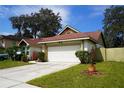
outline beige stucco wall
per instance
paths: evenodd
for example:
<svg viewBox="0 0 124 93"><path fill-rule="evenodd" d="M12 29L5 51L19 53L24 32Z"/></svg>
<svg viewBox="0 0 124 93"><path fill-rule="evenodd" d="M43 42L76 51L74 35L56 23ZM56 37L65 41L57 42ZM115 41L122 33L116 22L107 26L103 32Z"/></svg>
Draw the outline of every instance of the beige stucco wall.
<svg viewBox="0 0 124 93"><path fill-rule="evenodd" d="M68 46L73 45L80 45L81 41L64 41L66 42L61 42L53 43L45 44L48 46L67 46L70 45Z"/></svg>
<svg viewBox="0 0 124 93"><path fill-rule="evenodd" d="M88 40L84 40L84 51L88 51L91 52L92 48L95 48L95 45L92 41Z"/></svg>
<svg viewBox="0 0 124 93"><path fill-rule="evenodd" d="M107 61L124 61L124 48L108 48L106 53L107 57Z"/></svg>
<svg viewBox="0 0 124 93"><path fill-rule="evenodd" d="M97 49L97 53L96 51L97 55L97 60L102 61L124 61L124 48L101 48Z"/></svg>

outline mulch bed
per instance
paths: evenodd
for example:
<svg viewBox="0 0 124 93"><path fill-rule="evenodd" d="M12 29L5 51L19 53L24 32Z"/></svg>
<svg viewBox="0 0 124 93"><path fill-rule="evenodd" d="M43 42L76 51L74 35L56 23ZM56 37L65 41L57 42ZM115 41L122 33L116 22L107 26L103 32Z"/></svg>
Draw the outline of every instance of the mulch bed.
<svg viewBox="0 0 124 93"><path fill-rule="evenodd" d="M99 71L91 71L93 72L86 70L85 70L81 72L81 74L91 76L99 76L103 75L103 73Z"/></svg>

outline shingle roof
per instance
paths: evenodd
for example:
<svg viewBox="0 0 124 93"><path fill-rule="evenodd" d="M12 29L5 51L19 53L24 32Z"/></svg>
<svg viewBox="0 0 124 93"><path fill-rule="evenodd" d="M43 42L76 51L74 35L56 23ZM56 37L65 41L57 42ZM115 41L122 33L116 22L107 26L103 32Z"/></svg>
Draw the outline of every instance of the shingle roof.
<svg viewBox="0 0 124 93"><path fill-rule="evenodd" d="M33 39L32 38L28 39L23 39L30 45L34 45L41 41L41 38L37 39Z"/></svg>
<svg viewBox="0 0 124 93"><path fill-rule="evenodd" d="M80 32L78 33L69 34L63 35L58 35L51 37L42 38L36 39L25 39L25 40L29 45L33 45L38 43L39 42L44 42L53 41L62 40L75 39L82 38L89 37L96 41L97 43L101 34L101 32Z"/></svg>

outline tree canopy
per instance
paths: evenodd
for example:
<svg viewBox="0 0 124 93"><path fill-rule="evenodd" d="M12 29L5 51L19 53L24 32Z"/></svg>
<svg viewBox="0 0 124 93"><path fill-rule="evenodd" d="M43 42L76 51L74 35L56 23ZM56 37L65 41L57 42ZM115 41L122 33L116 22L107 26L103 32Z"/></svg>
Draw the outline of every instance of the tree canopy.
<svg viewBox="0 0 124 93"><path fill-rule="evenodd" d="M61 28L61 20L62 20L60 16L59 17L59 13L55 14L52 10L46 8L46 9L41 8L39 11L40 12L31 13L30 15L26 14L27 15L14 16L10 18L10 20L12 24L13 29L17 29L18 31L15 35L16 37L20 37L25 38L25 37L30 38L35 38L39 37L37 38L44 37L53 36L57 34L59 29Z"/></svg>
<svg viewBox="0 0 124 93"><path fill-rule="evenodd" d="M104 34L107 48L108 47L124 47L124 6L111 6L111 7L106 9L104 14L104 18L103 23L104 21L104 25L103 30L104 28Z"/></svg>

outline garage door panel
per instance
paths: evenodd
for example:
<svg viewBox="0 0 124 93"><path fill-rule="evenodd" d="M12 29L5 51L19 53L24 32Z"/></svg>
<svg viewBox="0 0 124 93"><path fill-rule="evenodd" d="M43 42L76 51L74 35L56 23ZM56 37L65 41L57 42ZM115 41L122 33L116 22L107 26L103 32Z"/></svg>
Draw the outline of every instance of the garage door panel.
<svg viewBox="0 0 124 93"><path fill-rule="evenodd" d="M75 52L80 49L80 45L75 45L73 46L62 46L52 47L48 47L48 60L51 61L65 62L79 62L79 59L75 56Z"/></svg>

